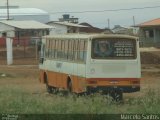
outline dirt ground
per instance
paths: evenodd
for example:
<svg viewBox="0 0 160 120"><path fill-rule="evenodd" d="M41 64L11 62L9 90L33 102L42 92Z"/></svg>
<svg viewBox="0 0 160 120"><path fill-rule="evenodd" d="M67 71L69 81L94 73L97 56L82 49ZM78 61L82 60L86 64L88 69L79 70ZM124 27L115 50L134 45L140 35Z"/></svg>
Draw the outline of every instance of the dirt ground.
<svg viewBox="0 0 160 120"><path fill-rule="evenodd" d="M25 48L21 46L22 47L15 47L14 45L13 50L13 65L38 65L39 61L39 58L38 56L39 54L37 50L36 52L36 48L34 46L26 47ZM7 57L6 57L7 55L6 48L4 48L0 47L0 65L7 65Z"/></svg>
<svg viewBox="0 0 160 120"><path fill-rule="evenodd" d="M8 87L7 86L15 87L17 86L28 92L32 94L47 94L46 90L45 85L40 83L39 80L39 73L38 66L36 65L14 65L10 66L2 65L4 66L0 66L0 85L4 87L4 86ZM134 93L130 94L125 94L125 99L128 95L128 97L140 96L150 89L154 89L159 91L160 92L159 86L160 84L160 65L143 65L142 68L142 72L141 87L141 91L139 92Z"/></svg>
<svg viewBox="0 0 160 120"><path fill-rule="evenodd" d="M23 88L23 90L27 91L32 94L37 94L43 91L44 93L45 91L45 86L39 82L39 75L38 77L39 73L38 66L36 65L14 65L10 66L2 65L0 67L0 85L8 87L9 86L13 87L17 87L17 86L21 88Z"/></svg>

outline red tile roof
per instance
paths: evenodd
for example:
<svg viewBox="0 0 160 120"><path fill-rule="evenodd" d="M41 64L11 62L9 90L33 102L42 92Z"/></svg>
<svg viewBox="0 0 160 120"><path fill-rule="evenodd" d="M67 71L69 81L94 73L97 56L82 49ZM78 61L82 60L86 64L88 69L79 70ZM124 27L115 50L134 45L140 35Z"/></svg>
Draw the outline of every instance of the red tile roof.
<svg viewBox="0 0 160 120"><path fill-rule="evenodd" d="M89 27L81 28L80 27L80 32L84 33L82 32L87 33L101 33L105 32L108 33L106 32L112 33L112 31L110 29L106 30L108 29L103 29L95 27L94 27L88 23L87 23L83 22L85 23L80 23L80 25L87 26Z"/></svg>
<svg viewBox="0 0 160 120"><path fill-rule="evenodd" d="M158 19L155 19L142 23L136 26L142 27L153 26L160 26L160 18L156 18Z"/></svg>

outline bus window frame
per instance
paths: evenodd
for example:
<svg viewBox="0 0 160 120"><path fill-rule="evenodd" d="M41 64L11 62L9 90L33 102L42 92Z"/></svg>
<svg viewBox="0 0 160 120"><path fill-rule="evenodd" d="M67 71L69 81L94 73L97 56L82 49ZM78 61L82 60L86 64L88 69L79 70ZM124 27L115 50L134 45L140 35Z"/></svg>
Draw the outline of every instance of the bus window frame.
<svg viewBox="0 0 160 120"><path fill-rule="evenodd" d="M128 56L124 56L122 57L118 56L120 57L104 57L106 58L99 57L95 57L93 52L94 50L93 41L96 40L106 40L113 41L117 39L118 38L97 38L99 39L95 38L91 40L91 59L104 60L133 60L137 59L137 40L136 39L126 38L120 38L118 39L127 40L132 40L135 47L134 48L134 56L132 58Z"/></svg>
<svg viewBox="0 0 160 120"><path fill-rule="evenodd" d="M45 56L46 54L45 58L50 59L62 61L66 61L76 63L86 63L87 57L88 41L89 40L81 39L72 39L74 38L70 39L59 39L55 38L53 39L47 38L45 44L46 42L46 46L45 50L46 50ZM62 52L64 52L64 53L62 57Z"/></svg>

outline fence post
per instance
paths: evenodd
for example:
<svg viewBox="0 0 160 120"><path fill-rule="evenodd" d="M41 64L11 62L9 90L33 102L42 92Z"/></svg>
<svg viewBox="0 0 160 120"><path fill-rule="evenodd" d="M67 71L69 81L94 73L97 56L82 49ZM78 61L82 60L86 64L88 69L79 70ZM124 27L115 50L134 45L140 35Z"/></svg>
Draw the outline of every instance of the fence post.
<svg viewBox="0 0 160 120"><path fill-rule="evenodd" d="M13 48L12 50L13 39L12 38L8 38L7 36L6 40L7 54L7 65L9 65L13 64Z"/></svg>

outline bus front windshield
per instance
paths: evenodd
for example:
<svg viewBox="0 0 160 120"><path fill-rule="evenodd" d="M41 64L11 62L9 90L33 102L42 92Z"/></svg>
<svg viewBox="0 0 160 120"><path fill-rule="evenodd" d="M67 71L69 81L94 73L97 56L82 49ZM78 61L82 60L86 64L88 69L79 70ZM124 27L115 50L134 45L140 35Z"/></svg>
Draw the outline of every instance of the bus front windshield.
<svg viewBox="0 0 160 120"><path fill-rule="evenodd" d="M92 51L91 55L92 59L135 59L136 57L136 40L130 39L115 38L113 39L93 39L92 42Z"/></svg>

